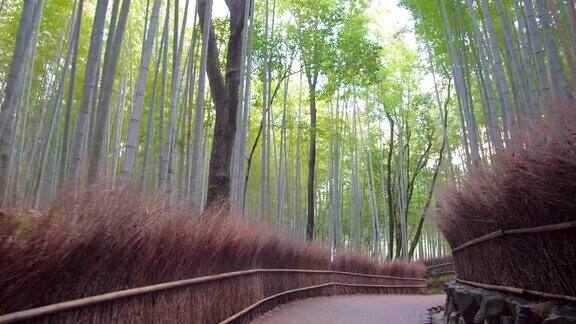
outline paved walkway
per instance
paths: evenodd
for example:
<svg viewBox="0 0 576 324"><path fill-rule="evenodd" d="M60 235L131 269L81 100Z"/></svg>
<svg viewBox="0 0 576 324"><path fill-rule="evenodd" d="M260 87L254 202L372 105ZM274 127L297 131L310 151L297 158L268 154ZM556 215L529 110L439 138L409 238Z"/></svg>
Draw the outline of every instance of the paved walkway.
<svg viewBox="0 0 576 324"><path fill-rule="evenodd" d="M253 324L273 323L278 324L345 324L349 323L356 324L382 323L403 324L422 323L423 311L428 308L444 304L445 295L356 295L348 296L322 297L297 301L281 307L255 320Z"/></svg>

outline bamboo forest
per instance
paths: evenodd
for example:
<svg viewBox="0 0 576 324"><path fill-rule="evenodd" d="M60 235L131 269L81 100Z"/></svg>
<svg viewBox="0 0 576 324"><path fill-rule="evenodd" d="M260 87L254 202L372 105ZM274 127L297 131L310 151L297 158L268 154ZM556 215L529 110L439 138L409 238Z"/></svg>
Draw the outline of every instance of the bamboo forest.
<svg viewBox="0 0 576 324"><path fill-rule="evenodd" d="M465 323L576 323L576 0L0 0L0 191L0 323L400 323L454 324Z"/></svg>
<svg viewBox="0 0 576 324"><path fill-rule="evenodd" d="M8 208L46 209L60 192L99 185L111 191L129 188L144 200L163 195L167 209L186 203L193 218L215 205L223 205L236 215L268 223L288 236L322 242L334 250L362 251L377 259L440 257L451 250L428 216L435 210L437 188L459 185L466 174L491 165L495 154L509 146L513 136L575 101L576 77L576 12L574 0L341 0L0 0L0 101L0 202Z"/></svg>

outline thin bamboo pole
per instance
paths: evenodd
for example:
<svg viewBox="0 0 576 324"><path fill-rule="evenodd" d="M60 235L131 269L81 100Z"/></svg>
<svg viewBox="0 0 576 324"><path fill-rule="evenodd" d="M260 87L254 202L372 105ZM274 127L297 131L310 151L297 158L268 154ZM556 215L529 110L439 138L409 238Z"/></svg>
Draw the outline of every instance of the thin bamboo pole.
<svg viewBox="0 0 576 324"><path fill-rule="evenodd" d="M572 229L576 229L576 222L566 222L562 223L542 226L526 228L515 229L507 230L501 230L495 231L467 242L457 247L452 250L453 253L457 252L471 246L500 237L507 235L532 234L547 232L558 231Z"/></svg>
<svg viewBox="0 0 576 324"><path fill-rule="evenodd" d="M516 294L521 295L530 295L538 297L554 299L559 299L574 302L576 301L576 296L572 296L556 294L538 291L519 288L514 287L493 285L474 282L460 279L456 279L457 282L468 285L480 288L499 291L503 292Z"/></svg>
<svg viewBox="0 0 576 324"><path fill-rule="evenodd" d="M445 271L441 272L428 274L427 273L426 278L437 278L442 276L447 275L455 274L455 271Z"/></svg>
<svg viewBox="0 0 576 324"><path fill-rule="evenodd" d="M444 263L436 265L429 266L428 265L427 270L437 268L444 266L455 264L452 262L446 262L448 263Z"/></svg>

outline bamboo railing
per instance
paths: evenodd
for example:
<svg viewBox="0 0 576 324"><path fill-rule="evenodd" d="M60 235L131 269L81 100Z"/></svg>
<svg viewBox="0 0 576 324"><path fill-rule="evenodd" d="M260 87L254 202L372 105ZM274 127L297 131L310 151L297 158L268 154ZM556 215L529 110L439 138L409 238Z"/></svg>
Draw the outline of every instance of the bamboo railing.
<svg viewBox="0 0 576 324"><path fill-rule="evenodd" d="M480 288L499 291L509 293L521 295L530 295L535 297L555 299L563 300L572 302L576 302L576 297L567 295L563 295L550 293L533 290L525 289L514 287L494 285L479 283L460 279L456 279L456 281L464 284Z"/></svg>
<svg viewBox="0 0 576 324"><path fill-rule="evenodd" d="M455 263L453 262L446 262L448 263L444 263L430 266L427 267L427 270L429 270L442 267L445 266L451 265Z"/></svg>
<svg viewBox="0 0 576 324"><path fill-rule="evenodd" d="M374 275L348 272L325 270L281 269L250 269L182 280L134 288L112 292L44 306L2 315L0 315L0 323L11 323L40 317L70 310L91 306L124 298L157 292L180 287L189 286L235 277L264 273L293 273L316 274L332 274L353 276L358 277L388 279L404 281L413 281L426 282L421 278L407 278L390 276ZM381 287L396 288L425 288L425 285L393 285ZM323 285L301 288L299 290L315 289L328 285L348 285L352 286L352 284L335 283L328 283ZM282 293L266 298L271 299L279 297ZM258 305L251 305L252 309L267 300L261 300ZM356 286L375 287L378 285L358 285ZM296 290L284 292L287 294L298 291Z"/></svg>
<svg viewBox="0 0 576 324"><path fill-rule="evenodd" d="M504 229L496 231L490 233L471 240L453 249L451 253L456 253L472 246L498 238L513 235L534 234L547 232L551 232L576 229L576 222L566 222L556 224L533 227L505 230ZM488 284L464 280L456 277L455 281L475 287L522 295L528 295L536 297L564 300L572 302L576 302L576 297L572 296L545 292L521 288Z"/></svg>
<svg viewBox="0 0 576 324"><path fill-rule="evenodd" d="M435 278L440 277L446 275L451 275L455 274L454 266L454 262L445 262L447 263L443 263L426 267L425 279L426 278ZM453 266L446 269L442 269L449 266Z"/></svg>
<svg viewBox="0 0 576 324"><path fill-rule="evenodd" d="M293 294L299 292L334 286L356 287L367 288L426 288L426 285L371 285L338 283L332 282L324 284L312 286L295 289L279 293L261 300L251 305L239 312L221 322L220 324L226 324L231 323L236 320L247 314L251 311L255 309L266 302L277 298L283 296Z"/></svg>
<svg viewBox="0 0 576 324"><path fill-rule="evenodd" d="M506 230L501 229L479 237L471 240L453 249L452 252L453 253L460 251L474 245L494 239L508 235L533 234L537 233L558 231L572 229L576 229L576 222L566 222L557 224L534 227L516 229Z"/></svg>

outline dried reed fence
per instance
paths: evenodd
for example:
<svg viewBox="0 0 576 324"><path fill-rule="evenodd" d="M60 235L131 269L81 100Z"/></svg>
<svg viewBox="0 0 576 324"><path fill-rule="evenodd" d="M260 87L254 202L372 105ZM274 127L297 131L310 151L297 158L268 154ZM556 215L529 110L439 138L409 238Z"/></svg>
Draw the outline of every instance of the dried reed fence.
<svg viewBox="0 0 576 324"><path fill-rule="evenodd" d="M490 169L474 170L462 187L448 189L441 193L437 209L436 222L452 248L457 277L462 282L498 287L537 297L551 297L568 299L576 297L576 247L576 149L576 110L572 109L555 120L542 122L534 131L528 132L519 131L508 151L499 153Z"/></svg>
<svg viewBox="0 0 576 324"><path fill-rule="evenodd" d="M341 253L331 257L330 251L324 247L283 237L261 224L226 215L222 210L213 210L200 218L192 219L186 205L177 205L167 211L163 200L145 202L134 198L130 191L114 192L93 189L73 197L73 190L65 190L48 210L40 213L18 210L2 211L0 217L0 314L7 314L63 302L86 298L75 302L78 306L88 302L89 307L73 307L56 313L42 314L31 322L177 322L216 323L249 308L234 321L242 322L274 306L297 298L354 293L425 293L422 279L425 269L422 264L402 262L378 263L363 254Z"/></svg>
<svg viewBox="0 0 576 324"><path fill-rule="evenodd" d="M0 323L8 323L45 317L64 312L117 301L124 298L135 298L147 294L151 294L184 287L194 288L193 286L208 283L215 283L219 281L228 279L239 280L246 276L252 276L260 274L273 274L280 275L285 274L324 275L319 278L321 283L324 279L335 280L343 280L343 282L330 282L312 286L301 287L280 292L274 295L259 300L222 322L231 322L236 320L250 318L255 315L254 310L263 310L263 306L270 302L274 307L279 297L293 297L297 293L305 293L300 296L310 296L310 291L325 288L339 288L343 287L352 289L339 289L328 292L328 295L338 293L348 293L368 291L383 293L418 293L425 294L426 286L421 278L407 278L359 274L346 272L313 270L289 269L252 269L178 281L130 289L58 303L4 315L0 315ZM372 279L380 284L369 284L363 283ZM311 296L318 295L314 292Z"/></svg>
<svg viewBox="0 0 576 324"><path fill-rule="evenodd" d="M432 277L437 277L450 274L455 274L455 268L453 258L451 254L446 256L440 257L422 260L422 262L426 266L426 270L425 275L427 278Z"/></svg>
<svg viewBox="0 0 576 324"><path fill-rule="evenodd" d="M418 260L421 262L428 268L432 268L443 264L453 263L453 259L452 255L444 255L444 256L426 259Z"/></svg>

